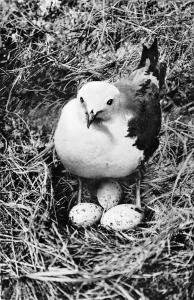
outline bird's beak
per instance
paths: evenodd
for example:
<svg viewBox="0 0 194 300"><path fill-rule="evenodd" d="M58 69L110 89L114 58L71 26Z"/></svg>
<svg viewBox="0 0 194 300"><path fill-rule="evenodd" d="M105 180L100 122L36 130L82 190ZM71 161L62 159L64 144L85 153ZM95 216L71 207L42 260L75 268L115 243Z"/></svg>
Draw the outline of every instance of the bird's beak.
<svg viewBox="0 0 194 300"><path fill-rule="evenodd" d="M87 127L88 129L94 120L96 116L93 112L91 112L86 115L87 117Z"/></svg>

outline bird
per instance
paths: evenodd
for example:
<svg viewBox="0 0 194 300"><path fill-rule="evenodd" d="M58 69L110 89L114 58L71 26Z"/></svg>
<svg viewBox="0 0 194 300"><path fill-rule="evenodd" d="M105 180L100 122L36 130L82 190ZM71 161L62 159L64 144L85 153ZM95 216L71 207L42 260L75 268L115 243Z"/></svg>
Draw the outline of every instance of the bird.
<svg viewBox="0 0 194 300"><path fill-rule="evenodd" d="M166 71L166 67L165 63L159 63L159 55L157 38L155 38L150 48L143 44L142 54L138 65L134 71L126 78L122 78L115 82L101 81L91 81L84 84L78 91L77 96L64 105L56 129L54 136L54 140L55 148L59 158L67 170L80 178L88 178L98 180L117 178L124 178L138 170L137 174L144 164L153 154L159 146L159 134L161 126L161 112L159 92L165 80ZM139 174L136 181L136 206L141 208L140 189L140 180L141 176Z"/></svg>

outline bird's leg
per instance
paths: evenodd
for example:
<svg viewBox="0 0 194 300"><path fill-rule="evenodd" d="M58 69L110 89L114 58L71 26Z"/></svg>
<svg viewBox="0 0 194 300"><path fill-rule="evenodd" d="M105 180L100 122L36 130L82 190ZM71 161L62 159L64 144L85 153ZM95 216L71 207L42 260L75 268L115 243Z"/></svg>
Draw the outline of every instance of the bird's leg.
<svg viewBox="0 0 194 300"><path fill-rule="evenodd" d="M78 181L79 185L78 190L78 196L77 200L78 204L81 203L82 189L82 182L80 178L78 176Z"/></svg>
<svg viewBox="0 0 194 300"><path fill-rule="evenodd" d="M143 174L145 171L145 167L143 162L141 162L141 164L138 169L137 173L136 182L136 206L140 208L141 208L141 195L140 190L141 180L143 176Z"/></svg>
<svg viewBox="0 0 194 300"><path fill-rule="evenodd" d="M137 175L136 182L136 206L140 208L141 208L141 203L140 188L141 179L140 176L141 176L139 170Z"/></svg>

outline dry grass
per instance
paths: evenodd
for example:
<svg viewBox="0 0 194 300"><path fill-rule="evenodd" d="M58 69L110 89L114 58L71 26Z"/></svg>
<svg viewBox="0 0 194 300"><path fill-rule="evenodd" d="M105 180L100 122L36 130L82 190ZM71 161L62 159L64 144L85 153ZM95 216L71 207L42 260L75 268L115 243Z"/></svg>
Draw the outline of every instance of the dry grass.
<svg viewBox="0 0 194 300"><path fill-rule="evenodd" d="M61 1L43 14L43 1L10 1L2 0L0 6L1 21L0 60L0 165L1 169L0 176L1 187L0 196L0 241L1 299L9 300L36 299L50 300L55 299L86 299L173 300L194 300L194 241L193 237L194 217L194 127L193 116L194 82L193 1L121 1L93 1L75 0ZM168 64L167 84L163 94L163 104L164 108L160 147L148 164L142 187L143 193L143 204L148 212L147 221L135 230L121 233L107 231L99 226L85 230L72 228L68 223L68 212L76 200L78 183L76 178L67 173L58 161L52 146L52 135L61 106L76 93L77 88L84 82L90 80L115 79L128 74L136 65L140 55L142 42L150 42L155 35L158 36L161 56ZM124 185L126 201L132 201L134 194L133 186Z"/></svg>

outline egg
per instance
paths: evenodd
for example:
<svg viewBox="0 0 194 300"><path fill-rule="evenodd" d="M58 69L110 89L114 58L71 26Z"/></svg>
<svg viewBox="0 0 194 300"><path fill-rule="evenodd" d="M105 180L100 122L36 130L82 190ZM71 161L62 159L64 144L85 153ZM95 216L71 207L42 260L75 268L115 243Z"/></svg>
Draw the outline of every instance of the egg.
<svg viewBox="0 0 194 300"><path fill-rule="evenodd" d="M103 210L107 210L116 205L120 202L122 194L122 190L120 185L117 181L113 180L106 180L101 183L97 191L97 197L99 204L105 209Z"/></svg>
<svg viewBox="0 0 194 300"><path fill-rule="evenodd" d="M69 217L72 224L78 227L85 227L90 226L99 221L102 215L103 210L102 209L101 207L93 203L80 203L76 205L70 210Z"/></svg>
<svg viewBox="0 0 194 300"><path fill-rule="evenodd" d="M131 229L137 226L141 221L143 217L143 213L141 209L136 206L132 204L122 204L115 206L110 209L106 212L104 214L101 219L101 225L107 228L112 228L113 230L117 230L119 231Z"/></svg>

